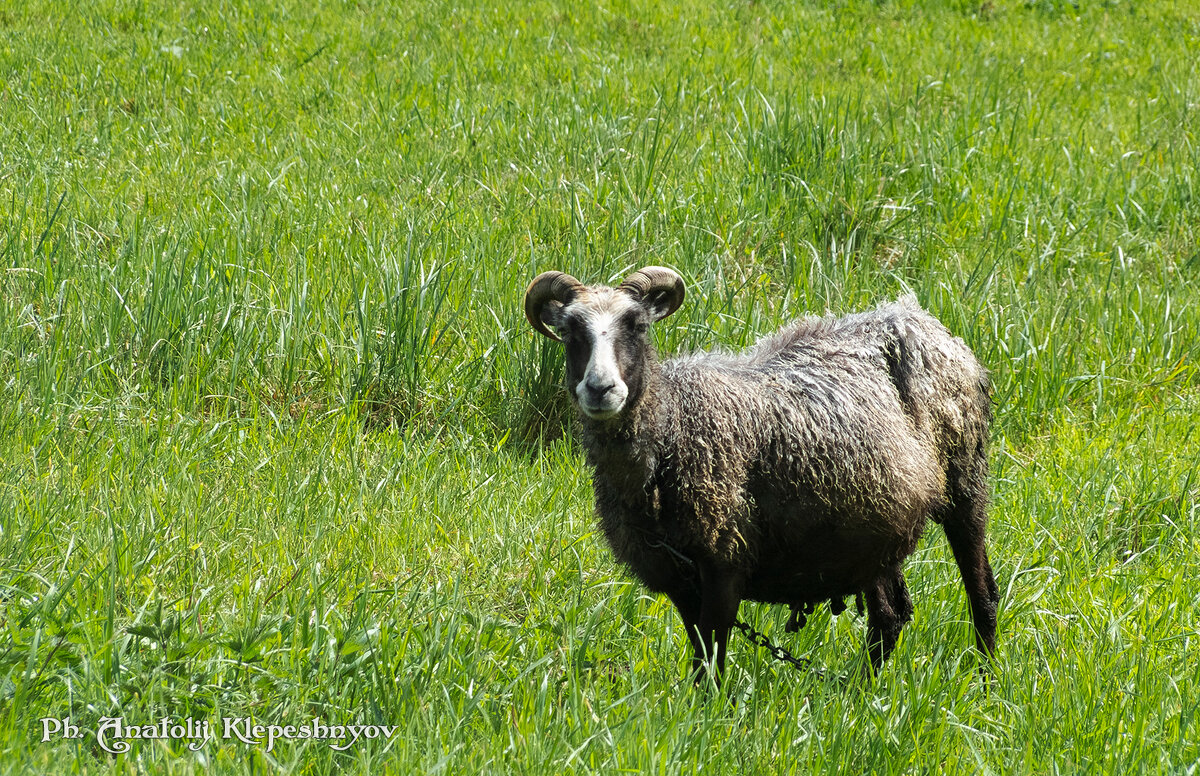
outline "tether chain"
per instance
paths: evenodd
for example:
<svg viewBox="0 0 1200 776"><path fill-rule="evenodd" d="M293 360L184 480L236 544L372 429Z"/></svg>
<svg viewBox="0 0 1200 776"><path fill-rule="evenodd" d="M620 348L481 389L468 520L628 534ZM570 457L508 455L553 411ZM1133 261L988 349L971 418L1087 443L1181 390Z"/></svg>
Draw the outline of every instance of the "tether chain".
<svg viewBox="0 0 1200 776"><path fill-rule="evenodd" d="M817 668L813 667L813 661L805 657L797 657L784 647L773 643L765 634L757 630L744 621L735 617L733 624L753 645L766 649L776 659L798 669L807 669L820 677L824 677L824 672ZM649 547L665 549L677 559L688 566L694 571L697 563L668 543L660 538L653 542L647 541Z"/></svg>
<svg viewBox="0 0 1200 776"><path fill-rule="evenodd" d="M798 669L806 669L820 677L824 677L824 671L813 666L813 661L806 657L797 657L784 647L773 643L765 634L755 629L747 623L739 619L735 618L733 625L753 644L769 651L774 658L791 666Z"/></svg>

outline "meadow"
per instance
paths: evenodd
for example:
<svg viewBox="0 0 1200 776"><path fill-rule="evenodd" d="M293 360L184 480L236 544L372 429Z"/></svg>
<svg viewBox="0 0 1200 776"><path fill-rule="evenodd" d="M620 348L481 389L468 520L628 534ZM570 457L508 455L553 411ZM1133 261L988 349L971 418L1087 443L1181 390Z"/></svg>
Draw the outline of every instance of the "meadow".
<svg viewBox="0 0 1200 776"><path fill-rule="evenodd" d="M1200 6L1179 0L767 0L502 4L123 0L35 1L0 5L0 773L166 773L1197 773L1200 758ZM531 331L520 312L525 284L545 268L607 283L646 263L673 266L688 280L688 300L654 332L661 353L746 345L796 315L857 311L910 290L993 370L991 555L1002 593L996 660L981 673L960 580L940 528L931 527L906 569L917 612L879 677L849 681L864 661L865 619L822 611L797 635L785 635L786 609L743 603L741 616L822 670L798 672L734 635L726 687L693 689L683 627L667 601L647 595L614 563L592 519L590 476L573 436L560 349ZM397 725L394 735L339 750L300 739L267 748L220 737L193 751L182 741L142 741L116 756L96 745L99 719L120 716L130 725L177 719ZM82 737L41 741L45 717L71 717Z"/></svg>

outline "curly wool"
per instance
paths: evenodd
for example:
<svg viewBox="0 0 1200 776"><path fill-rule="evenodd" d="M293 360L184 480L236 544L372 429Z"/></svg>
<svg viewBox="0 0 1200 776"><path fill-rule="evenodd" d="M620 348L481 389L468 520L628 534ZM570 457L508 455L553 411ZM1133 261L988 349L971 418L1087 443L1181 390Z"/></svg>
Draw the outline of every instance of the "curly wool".
<svg viewBox="0 0 1200 776"><path fill-rule="evenodd" d="M646 389L618 424L582 418L582 442L594 471L597 513L613 553L652 589L667 591L674 583L675 565L647 537L666 537L689 557L744 576L747 598L792 604L858 593L912 552L930 515L937 521L951 500L947 479L953 477L980 497L986 498L986 443L990 414L988 377L967 346L909 296L867 312L841 317L808 317L796 321L742 353L710 352L658 362L648 347L643 365Z"/></svg>

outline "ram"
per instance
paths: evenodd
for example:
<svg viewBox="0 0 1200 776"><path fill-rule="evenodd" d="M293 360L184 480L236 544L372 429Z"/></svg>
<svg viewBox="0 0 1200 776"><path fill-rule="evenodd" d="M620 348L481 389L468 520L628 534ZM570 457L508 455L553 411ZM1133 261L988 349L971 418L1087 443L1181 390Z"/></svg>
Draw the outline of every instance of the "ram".
<svg viewBox="0 0 1200 776"><path fill-rule="evenodd" d="M965 586L978 648L988 656L994 651L998 590L986 550L990 392L988 375L967 346L909 297L855 315L799 318L742 353L711 352L658 361L647 328L678 309L685 295L683 278L669 268L648 267L634 272L618 287L586 286L563 272L545 272L533 280L525 294L525 313L535 331L565 344L567 390L580 418L582 444L593 473L595 506L601 528L616 558L652 591L666 594L681 614L693 651L697 679L712 664L719 679L724 670L727 640L742 600L786 604L796 615L827 599L837 611L845 596L861 595L868 613L868 653L875 670L887 658L913 611L902 568L930 519L943 526Z"/></svg>

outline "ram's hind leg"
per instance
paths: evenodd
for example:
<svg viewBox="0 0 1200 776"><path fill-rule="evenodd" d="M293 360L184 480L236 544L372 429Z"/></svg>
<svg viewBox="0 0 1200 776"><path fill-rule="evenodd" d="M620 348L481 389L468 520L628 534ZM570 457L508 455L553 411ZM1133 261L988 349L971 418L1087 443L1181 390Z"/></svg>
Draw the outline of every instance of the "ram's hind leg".
<svg viewBox="0 0 1200 776"><path fill-rule="evenodd" d="M983 526L977 522L965 520L948 520L945 525L945 532L950 544L964 584L976 635L977 647L986 655L990 656L994 653L999 592L989 561L984 540Z"/></svg>
<svg viewBox="0 0 1200 776"><path fill-rule="evenodd" d="M952 477L952 501L940 517L964 584L967 595L979 650L990 657L994 652L999 590L989 561L985 543L987 519L986 466L986 461L975 468L980 469L974 477Z"/></svg>
<svg viewBox="0 0 1200 776"><path fill-rule="evenodd" d="M876 672L894 649L903 628L912 618L913 606L901 569L897 569L879 578L864 594L868 616L868 646L872 667Z"/></svg>

